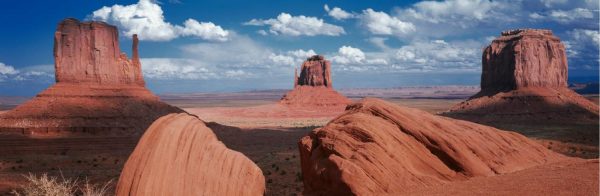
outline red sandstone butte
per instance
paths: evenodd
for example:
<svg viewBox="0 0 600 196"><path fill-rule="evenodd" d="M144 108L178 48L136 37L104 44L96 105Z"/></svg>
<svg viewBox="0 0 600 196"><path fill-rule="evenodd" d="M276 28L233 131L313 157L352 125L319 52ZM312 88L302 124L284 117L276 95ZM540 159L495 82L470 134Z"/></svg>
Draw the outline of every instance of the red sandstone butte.
<svg viewBox="0 0 600 196"><path fill-rule="evenodd" d="M598 122L598 106L571 90L567 88L567 79L568 67L565 48L558 37L554 36L550 30L528 29L519 29L504 32L497 38L483 51L482 60L481 91L469 99L453 107L446 115L478 121L485 116L490 119L500 119L528 121L534 120Z"/></svg>
<svg viewBox="0 0 600 196"><path fill-rule="evenodd" d="M297 75L297 70L295 71L294 82L294 89L282 97L280 101L281 104L289 106L294 106L307 108L330 107L335 107L342 108L351 102L350 100L333 89L331 75L331 63L322 56L320 55L314 55L302 63L300 76Z"/></svg>
<svg viewBox="0 0 600 196"><path fill-rule="evenodd" d="M265 192L265 180L259 167L241 153L228 149L204 123L197 117L182 113L180 114L169 114L155 121L144 134L126 163L119 179L115 195L251 195L262 196Z"/></svg>
<svg viewBox="0 0 600 196"><path fill-rule="evenodd" d="M297 85L302 86L324 86L332 89L331 70L331 63L322 56L320 55L315 55L310 57L302 63L301 69L300 76L295 75Z"/></svg>
<svg viewBox="0 0 600 196"><path fill-rule="evenodd" d="M471 181L475 182L485 179L505 175L527 169L565 161L584 161L577 158L569 158L551 151L520 134L478 124L430 114L421 110L404 107L378 99L367 98L347 106L346 113L331 121L325 126L314 130L298 142L305 195L401 195L416 189L424 189L457 182ZM520 193L537 194L526 187L520 187ZM576 182L565 181L566 186L575 186ZM595 177L584 179L593 183ZM594 190L593 184L589 187L584 190ZM462 192L468 194L468 189Z"/></svg>
<svg viewBox="0 0 600 196"><path fill-rule="evenodd" d="M138 42L137 36L133 36L133 59L128 59L126 55L120 51L118 40L118 31L116 27L102 22L80 22L75 19L66 19L59 23L54 36L55 77L56 83L30 100L5 113L0 115L0 131L27 134L53 134L65 132L72 133L84 133L126 135L139 134L144 130L156 119L169 113L182 112L182 110L162 102L145 87L137 48Z"/></svg>
<svg viewBox="0 0 600 196"><path fill-rule="evenodd" d="M518 29L509 31L502 32L501 36L492 41L490 45L485 48L482 57L482 68L481 85L482 91L509 90L516 90L521 88L534 87L561 88L567 88L567 83L568 69L566 51L564 46L558 37L554 36L551 30Z"/></svg>
<svg viewBox="0 0 600 196"><path fill-rule="evenodd" d="M126 55L120 51L118 39L118 31L116 27L100 22L86 22L82 23L74 19L66 19L60 23L54 37L55 41L54 49L56 82L77 83L112 84L134 84L143 86L144 82L141 71L141 67L137 48L138 40L135 34L133 38L132 60L128 59Z"/></svg>

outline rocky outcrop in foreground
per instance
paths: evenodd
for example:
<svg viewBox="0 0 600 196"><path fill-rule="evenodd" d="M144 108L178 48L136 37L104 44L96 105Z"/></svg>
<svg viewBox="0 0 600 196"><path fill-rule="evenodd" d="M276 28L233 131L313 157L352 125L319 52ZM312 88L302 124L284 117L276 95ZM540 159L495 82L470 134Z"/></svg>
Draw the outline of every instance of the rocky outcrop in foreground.
<svg viewBox="0 0 600 196"><path fill-rule="evenodd" d="M503 32L483 51L482 60L481 91L468 100L458 104L444 115L480 122L491 121L505 121L512 122L519 121L537 123L541 121L562 122L598 122L598 106L571 90L567 88L568 67L565 49L559 38L555 37L550 30L524 29Z"/></svg>
<svg viewBox="0 0 600 196"><path fill-rule="evenodd" d="M126 55L120 51L117 28L102 22L80 22L75 19L65 19L59 24L55 34L54 48L56 84L43 91L31 100L20 105L12 110L0 115L0 131L20 134L43 135L84 134L121 136L126 135L139 135L155 120L161 116L175 112L182 112L182 110L162 102L144 86L137 46L138 42L137 37L133 36L133 59L128 59Z"/></svg>
<svg viewBox="0 0 600 196"><path fill-rule="evenodd" d="M569 159L553 152L519 134L469 122L437 116L415 109L403 107L377 99L367 98L348 106L345 113L330 122L325 126L314 130L300 140L299 146L305 194L310 195L393 195L400 194L409 189L443 184L455 181L463 181L475 177L493 176L505 174L549 163Z"/></svg>
<svg viewBox="0 0 600 196"><path fill-rule="evenodd" d="M241 153L228 149L204 123L196 117L186 114L170 114L155 121L144 134L133 152L127 161L121 174L116 191L117 195L261 195L265 194L265 180L259 167Z"/></svg>
<svg viewBox="0 0 600 196"><path fill-rule="evenodd" d="M320 55L315 55L310 57L302 64L299 78L296 71L294 82L294 88L281 98L280 103L287 106L300 107L309 109L311 108L316 109L319 107L334 107L341 109L351 102L350 100L333 89L331 77L331 67L330 62Z"/></svg>

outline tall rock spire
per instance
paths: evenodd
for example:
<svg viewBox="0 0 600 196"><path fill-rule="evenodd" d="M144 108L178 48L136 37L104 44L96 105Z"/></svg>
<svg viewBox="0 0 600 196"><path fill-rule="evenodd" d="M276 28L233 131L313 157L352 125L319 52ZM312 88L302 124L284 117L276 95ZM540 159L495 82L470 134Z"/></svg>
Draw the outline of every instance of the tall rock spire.
<svg viewBox="0 0 600 196"><path fill-rule="evenodd" d="M295 68L294 77L294 87L295 89L298 85L298 77L297 68Z"/></svg>
<svg viewBox="0 0 600 196"><path fill-rule="evenodd" d="M139 58L138 45L139 42L137 34L134 34L132 38L132 59L131 59L134 69L134 75L136 83L141 85L145 85L141 70L141 63Z"/></svg>

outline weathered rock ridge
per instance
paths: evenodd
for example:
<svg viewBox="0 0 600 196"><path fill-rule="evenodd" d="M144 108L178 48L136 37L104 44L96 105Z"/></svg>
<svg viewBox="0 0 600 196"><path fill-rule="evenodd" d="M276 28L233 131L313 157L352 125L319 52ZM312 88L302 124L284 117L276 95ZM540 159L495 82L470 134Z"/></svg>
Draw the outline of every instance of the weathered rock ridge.
<svg viewBox="0 0 600 196"><path fill-rule="evenodd" d="M138 40L136 35L133 36L133 45L132 47L133 59L128 59L125 53L120 52L117 27L101 22L80 22L75 19L66 19L59 23L54 39L55 39L54 53L55 61L55 76L57 83L84 83L107 84L129 84L144 85L144 81L142 77L141 68L138 52Z"/></svg>
<svg viewBox="0 0 600 196"><path fill-rule="evenodd" d="M80 22L74 19L66 19L59 23L55 36L54 48L56 83L30 100L5 113L0 116L0 131L27 134L63 134L84 133L118 135L139 135L155 120L161 116L175 112L182 112L182 110L162 102L145 87L137 48L138 42L137 37L133 36L133 59L129 60L119 49L118 36L116 27L100 22Z"/></svg>
<svg viewBox="0 0 600 196"><path fill-rule="evenodd" d="M133 152L127 161L122 172L117 186L116 195L260 195L265 195L265 180L259 167L241 153L228 149L204 123L196 117L186 114L170 114L155 121L144 134Z"/></svg>
<svg viewBox="0 0 600 196"><path fill-rule="evenodd" d="M321 107L335 107L341 110L348 104L351 102L348 98L339 93L332 88L331 71L331 67L330 62L320 55L314 55L303 62L301 70L300 76L297 75L297 70L295 70L294 83L294 89L285 94L280 100L280 104L291 106L317 109Z"/></svg>
<svg viewBox="0 0 600 196"><path fill-rule="evenodd" d="M454 181L463 181L473 177L492 176L514 172L540 165L570 159L551 151L519 134L469 122L434 115L415 109L403 107L377 99L367 98L348 106L344 114L331 121L325 126L314 130L300 140L299 145L304 186L306 195L398 195L409 189L443 184Z"/></svg>
<svg viewBox="0 0 600 196"><path fill-rule="evenodd" d="M502 32L501 36L495 39L484 51L482 57L482 66L481 84L482 92L494 93L499 91L516 90L521 88L534 87L562 88L567 86L568 67L565 47L561 42L559 38L554 36L550 30L528 29L518 29L509 31Z"/></svg>
<svg viewBox="0 0 600 196"><path fill-rule="evenodd" d="M481 91L467 100L454 106L445 115L484 123L488 121L499 121L536 123L541 121L548 122L598 122L598 106L571 90L567 88L567 77L568 67L565 49L559 38L555 37L550 30L519 29L504 32L484 50L482 57Z"/></svg>

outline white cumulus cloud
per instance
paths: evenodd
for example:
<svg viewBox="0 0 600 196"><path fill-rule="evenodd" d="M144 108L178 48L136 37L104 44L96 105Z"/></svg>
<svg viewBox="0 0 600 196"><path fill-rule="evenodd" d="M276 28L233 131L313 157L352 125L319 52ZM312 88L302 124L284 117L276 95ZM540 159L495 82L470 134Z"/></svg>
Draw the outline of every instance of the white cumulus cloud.
<svg viewBox="0 0 600 196"><path fill-rule="evenodd" d="M0 62L0 75L10 75L17 74L20 72L17 70L13 67Z"/></svg>
<svg viewBox="0 0 600 196"><path fill-rule="evenodd" d="M363 51L358 48L356 48L349 46L343 46L339 48L338 53L337 55L332 57L332 61L336 63L343 64L358 64L363 63L364 59L365 61L365 55Z"/></svg>
<svg viewBox="0 0 600 196"><path fill-rule="evenodd" d="M218 41L226 41L230 32L211 22L199 22L194 19L187 19L183 25L174 25L166 21L164 17L162 8L156 3L150 0L140 0L138 3L130 5L114 5L110 7L103 7L93 12L90 16L92 19L104 21L118 26L125 36L131 37L134 34L138 34L139 40L162 41L168 41L183 36L191 36L200 38L205 40Z"/></svg>
<svg viewBox="0 0 600 196"><path fill-rule="evenodd" d="M545 19L555 21L561 23L570 23L579 20L593 19L595 15L594 11L584 8L575 8L571 10L552 10L545 13L538 13L536 12L529 14L530 19L539 20Z"/></svg>
<svg viewBox="0 0 600 196"><path fill-rule="evenodd" d="M54 76L54 65L36 65L18 68L18 69L12 66L0 62L0 82L9 81L21 81L28 80L40 82L49 82Z"/></svg>
<svg viewBox="0 0 600 196"><path fill-rule="evenodd" d="M425 1L419 2L413 5L413 7L408 10L413 13L416 18L427 20L434 23L446 22L450 20L455 20L459 18L464 19L471 19L482 20L489 16L490 11L500 4L496 2L487 0L448 0L444 1Z"/></svg>
<svg viewBox="0 0 600 196"><path fill-rule="evenodd" d="M249 21L244 23L244 25L263 26L269 26L269 33L277 35L300 36L304 35L307 36L325 35L328 36L338 36L346 33L342 27L331 24L326 23L321 19L315 17L303 16L304 15L297 16L293 16L287 13L280 13L277 18L267 19L253 19Z"/></svg>
<svg viewBox="0 0 600 196"><path fill-rule="evenodd" d="M269 55L269 59L275 64L281 65L296 66L300 65L304 60L311 56L316 55L316 53L313 49L306 50L298 49L300 50L288 51L283 53L277 54L273 53Z"/></svg>
<svg viewBox="0 0 600 196"><path fill-rule="evenodd" d="M367 27L370 32L374 34L385 35L399 35L412 33L416 31L416 28L414 24L400 20L399 18L391 16L384 12L379 12L369 8L363 11L362 15L360 16L362 24Z"/></svg>
<svg viewBox="0 0 600 196"><path fill-rule="evenodd" d="M328 13L329 17L330 16L337 20L342 20L355 17L355 15L351 13L345 11L338 7L335 7L331 9L329 7L326 3L324 6L325 11Z"/></svg>
<svg viewBox="0 0 600 196"><path fill-rule="evenodd" d="M600 31L596 30L584 29L574 29L567 32L567 37L563 41L566 48L569 62L569 69L589 69L589 65L585 66L583 65L590 64L595 64L595 69L598 69L597 63L600 62L599 56L598 56L600 49Z"/></svg>

